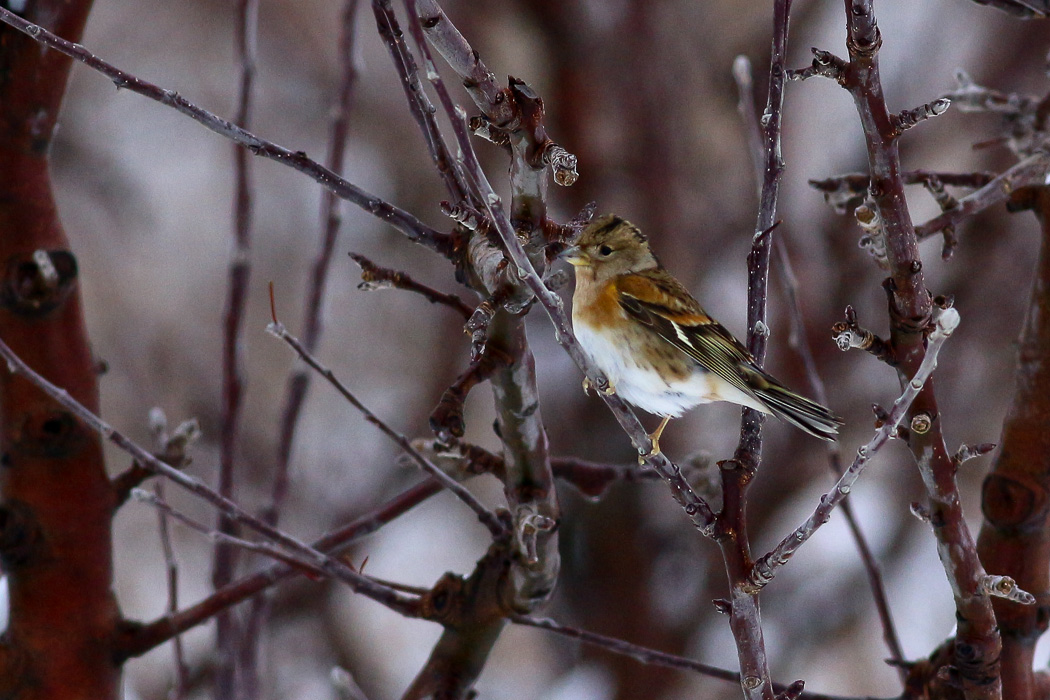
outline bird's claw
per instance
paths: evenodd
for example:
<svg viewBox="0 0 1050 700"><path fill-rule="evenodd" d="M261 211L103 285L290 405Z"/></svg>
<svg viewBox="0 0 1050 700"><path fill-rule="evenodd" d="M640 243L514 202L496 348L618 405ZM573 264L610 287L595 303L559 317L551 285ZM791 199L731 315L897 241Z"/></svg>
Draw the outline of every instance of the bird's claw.
<svg viewBox="0 0 1050 700"><path fill-rule="evenodd" d="M644 465L649 460L661 454L661 451L659 445L659 434L655 432L648 435L651 443L651 448L647 453L639 454L638 461L639 465Z"/></svg>

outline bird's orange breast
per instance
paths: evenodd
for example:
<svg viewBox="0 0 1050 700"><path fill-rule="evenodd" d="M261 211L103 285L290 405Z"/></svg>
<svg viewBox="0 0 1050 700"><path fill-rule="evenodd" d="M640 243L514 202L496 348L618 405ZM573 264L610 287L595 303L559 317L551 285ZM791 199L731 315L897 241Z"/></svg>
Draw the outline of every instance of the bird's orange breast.
<svg viewBox="0 0 1050 700"><path fill-rule="evenodd" d="M578 280L573 302L573 316L575 320L596 328L600 328L621 323L625 320L625 315L619 303L619 295L615 285L612 281L602 284L592 281Z"/></svg>

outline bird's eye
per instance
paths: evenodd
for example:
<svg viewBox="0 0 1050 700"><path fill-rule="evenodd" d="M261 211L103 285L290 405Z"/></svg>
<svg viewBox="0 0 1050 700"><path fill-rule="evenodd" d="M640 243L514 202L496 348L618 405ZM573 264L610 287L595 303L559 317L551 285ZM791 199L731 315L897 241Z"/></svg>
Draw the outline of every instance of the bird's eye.
<svg viewBox="0 0 1050 700"><path fill-rule="evenodd" d="M609 256L613 252L611 248L607 245L602 245L599 249L600 255L605 256Z"/></svg>

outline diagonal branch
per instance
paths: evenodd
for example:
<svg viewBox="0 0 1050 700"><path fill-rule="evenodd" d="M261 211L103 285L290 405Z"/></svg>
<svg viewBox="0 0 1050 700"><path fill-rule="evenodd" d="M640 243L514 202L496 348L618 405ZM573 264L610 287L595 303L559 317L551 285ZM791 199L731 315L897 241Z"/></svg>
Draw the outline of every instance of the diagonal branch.
<svg viewBox="0 0 1050 700"><path fill-rule="evenodd" d="M295 575L302 574L305 570L284 564L274 564L266 569L236 581L186 609L168 614L150 623L131 625L125 632L121 647L122 658L140 656L183 632L209 620L220 612L254 596ZM436 479L428 478L366 514L316 540L311 546L315 549L331 554L337 554L358 540L375 532L385 525L442 490Z"/></svg>
<svg viewBox="0 0 1050 700"><path fill-rule="evenodd" d="M407 438L393 429L380 419L358 400L354 394L336 377L332 371L320 363L311 353L307 352L299 340L287 332L283 325L278 322L269 324L267 330L292 348L300 358L316 371L375 426L403 449L418 466L435 478L473 511L481 522L495 538L505 534L506 527L499 517L490 511L472 494L415 449Z"/></svg>
<svg viewBox="0 0 1050 700"><path fill-rule="evenodd" d="M30 36L39 42L84 64L109 78L118 88L126 89L165 105L195 120L210 130L247 148L255 155L270 159L304 173L341 198L351 202L402 232L411 240L442 254L449 253L448 235L427 226L411 214L352 184L330 169L311 159L302 151L293 151L258 136L194 104L174 91L159 87L128 73L97 57L80 45L61 38L38 25L29 22L0 6L0 21Z"/></svg>
<svg viewBox="0 0 1050 700"><path fill-rule="evenodd" d="M830 519L832 511L845 500L859 476L875 454L894 436L912 404L936 368L938 355L943 344L953 333L959 322L959 314L954 308L946 308L936 316L934 329L931 333L925 355L914 377L910 380L901 396L895 401L889 415L867 444L859 448L852 464L843 473L832 490L822 496L819 504L806 521L785 538L770 552L757 561L748 578L748 586L757 591L770 582L776 573L815 532Z"/></svg>
<svg viewBox="0 0 1050 700"><path fill-rule="evenodd" d="M364 577L342 562L326 555L293 537L266 524L235 503L225 498L200 481L159 460L143 448L109 425L62 389L56 386L31 369L4 341L0 339L0 357L5 358L8 372L21 375L34 384L88 427L130 455L141 464L162 475L226 513L239 524L249 528L294 553L300 554L327 574L347 584L356 592L367 596L408 617L419 616L417 601Z"/></svg>

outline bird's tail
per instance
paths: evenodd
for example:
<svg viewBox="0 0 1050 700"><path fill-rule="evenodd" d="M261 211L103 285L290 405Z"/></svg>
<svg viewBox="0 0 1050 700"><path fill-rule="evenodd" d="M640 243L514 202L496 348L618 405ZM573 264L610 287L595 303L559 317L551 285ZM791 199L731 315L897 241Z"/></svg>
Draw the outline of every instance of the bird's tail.
<svg viewBox="0 0 1050 700"><path fill-rule="evenodd" d="M839 427L843 425L843 421L822 405L793 392L768 376L761 386L751 386L756 397L780 418L794 425L809 434L828 441L833 441L837 439Z"/></svg>

